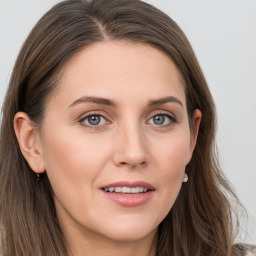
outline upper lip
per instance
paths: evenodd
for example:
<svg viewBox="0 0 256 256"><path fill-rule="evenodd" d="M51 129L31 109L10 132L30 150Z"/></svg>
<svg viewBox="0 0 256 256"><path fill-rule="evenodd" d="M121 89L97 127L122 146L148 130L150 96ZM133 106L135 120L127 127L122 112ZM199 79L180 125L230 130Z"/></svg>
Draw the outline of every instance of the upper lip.
<svg viewBox="0 0 256 256"><path fill-rule="evenodd" d="M115 187L143 187L148 189L149 190L155 190L155 188L149 183L142 181L117 181L119 182L115 182L110 184L105 185L101 187L102 189L106 188Z"/></svg>

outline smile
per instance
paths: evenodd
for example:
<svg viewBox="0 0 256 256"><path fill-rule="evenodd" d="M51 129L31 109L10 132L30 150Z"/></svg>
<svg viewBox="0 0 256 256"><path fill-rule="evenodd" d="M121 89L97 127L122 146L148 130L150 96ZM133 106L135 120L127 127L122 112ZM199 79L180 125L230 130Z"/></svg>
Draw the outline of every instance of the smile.
<svg viewBox="0 0 256 256"><path fill-rule="evenodd" d="M119 181L121 182L117 182L106 185L102 187L101 188L102 191L104 196L108 199L109 199L122 206L129 207L134 207L145 204L147 202L154 196L155 192L155 188L150 184L146 182L140 181L131 182L129 181Z"/></svg>
<svg viewBox="0 0 256 256"><path fill-rule="evenodd" d="M145 187L111 187L107 188L104 188L105 192L116 193L122 193L133 194L144 193L148 191L149 190Z"/></svg>

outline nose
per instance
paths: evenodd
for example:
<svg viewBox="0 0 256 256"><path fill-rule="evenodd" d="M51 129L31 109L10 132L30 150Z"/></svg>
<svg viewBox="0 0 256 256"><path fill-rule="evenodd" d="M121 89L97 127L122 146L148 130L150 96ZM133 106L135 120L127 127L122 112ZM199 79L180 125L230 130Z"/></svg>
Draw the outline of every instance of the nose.
<svg viewBox="0 0 256 256"><path fill-rule="evenodd" d="M115 141L116 141L115 145L114 160L115 165L120 166L125 166L132 169L136 168L140 168L146 165L148 161L148 150L146 144L146 139L142 129L138 127L131 125L128 127L124 127L120 128L116 135Z"/></svg>

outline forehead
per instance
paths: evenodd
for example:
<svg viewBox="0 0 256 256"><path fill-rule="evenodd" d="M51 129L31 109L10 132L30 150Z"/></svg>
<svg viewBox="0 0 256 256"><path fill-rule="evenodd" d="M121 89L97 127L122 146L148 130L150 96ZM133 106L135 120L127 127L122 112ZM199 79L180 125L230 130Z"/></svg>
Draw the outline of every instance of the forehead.
<svg viewBox="0 0 256 256"><path fill-rule="evenodd" d="M172 96L178 96L185 103L184 87L182 78L177 68L169 56L162 51L148 44L121 40L119 41L106 41L93 44L83 49L70 60L65 66L62 71L62 77L59 83L59 88L57 96L62 96L67 101L80 97L84 95L95 96L120 99L121 102L123 98L130 97L136 99L139 94L141 102L145 98L163 97L167 94L178 94Z"/></svg>

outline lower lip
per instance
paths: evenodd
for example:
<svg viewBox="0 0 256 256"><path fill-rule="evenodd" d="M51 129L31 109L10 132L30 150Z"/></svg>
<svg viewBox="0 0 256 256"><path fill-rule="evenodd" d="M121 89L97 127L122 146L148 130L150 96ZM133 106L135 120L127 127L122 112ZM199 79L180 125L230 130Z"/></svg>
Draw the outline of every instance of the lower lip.
<svg viewBox="0 0 256 256"><path fill-rule="evenodd" d="M129 194L115 193L106 192L103 190L102 189L103 194L109 199L119 204L120 205L128 207L133 207L141 205L145 203L150 200L153 196L154 191L148 191L144 193L133 194Z"/></svg>

